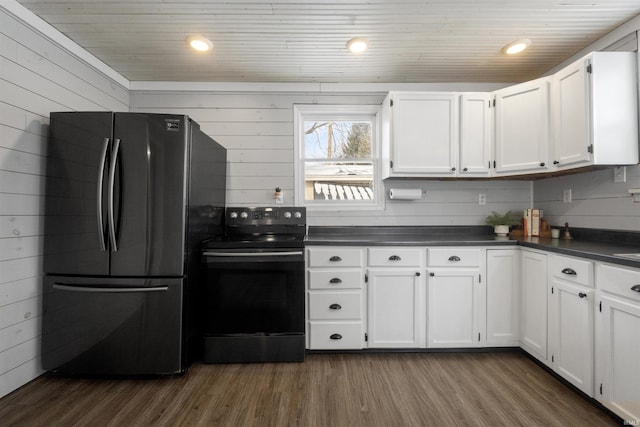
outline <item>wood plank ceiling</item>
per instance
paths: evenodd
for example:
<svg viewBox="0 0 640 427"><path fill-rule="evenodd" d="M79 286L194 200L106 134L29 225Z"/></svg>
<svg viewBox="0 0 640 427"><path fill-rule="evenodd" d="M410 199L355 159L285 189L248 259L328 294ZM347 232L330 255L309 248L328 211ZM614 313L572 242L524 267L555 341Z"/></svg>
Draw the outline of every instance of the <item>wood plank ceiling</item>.
<svg viewBox="0 0 640 427"><path fill-rule="evenodd" d="M475 82L519 82L539 76L599 38L640 13L640 2L636 0L334 0L327 1L281 0L276 2L255 0L17 0L23 5L131 81L282 82L382 82L386 83ZM187 49L185 39L194 34L204 35L214 43L213 52L198 54ZM520 56L508 57L500 51L505 44L519 38L531 38L532 46ZM360 35L370 41L370 50L358 55L348 53L345 46L348 39Z"/></svg>

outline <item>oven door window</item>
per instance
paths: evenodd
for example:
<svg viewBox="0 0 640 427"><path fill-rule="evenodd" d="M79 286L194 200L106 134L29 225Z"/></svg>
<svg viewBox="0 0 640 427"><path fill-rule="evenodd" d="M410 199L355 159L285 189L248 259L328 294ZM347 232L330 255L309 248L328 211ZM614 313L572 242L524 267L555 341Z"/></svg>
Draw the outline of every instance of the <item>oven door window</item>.
<svg viewBox="0 0 640 427"><path fill-rule="evenodd" d="M253 262L249 259L239 261L230 259L225 262L207 262L207 279L205 283L205 334L283 334L304 332L304 263L300 261L292 261Z"/></svg>

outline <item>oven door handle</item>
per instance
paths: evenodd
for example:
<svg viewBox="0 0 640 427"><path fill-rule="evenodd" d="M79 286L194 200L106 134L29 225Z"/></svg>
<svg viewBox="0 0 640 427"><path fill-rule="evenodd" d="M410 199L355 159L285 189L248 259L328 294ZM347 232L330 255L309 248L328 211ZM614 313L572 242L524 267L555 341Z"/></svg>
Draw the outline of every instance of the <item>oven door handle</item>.
<svg viewBox="0 0 640 427"><path fill-rule="evenodd" d="M302 251L273 252L251 252L247 253L243 252L242 253L236 252L215 252L207 251L203 252L203 256L212 257L254 257L271 256L269 257L278 256L290 256L303 255Z"/></svg>

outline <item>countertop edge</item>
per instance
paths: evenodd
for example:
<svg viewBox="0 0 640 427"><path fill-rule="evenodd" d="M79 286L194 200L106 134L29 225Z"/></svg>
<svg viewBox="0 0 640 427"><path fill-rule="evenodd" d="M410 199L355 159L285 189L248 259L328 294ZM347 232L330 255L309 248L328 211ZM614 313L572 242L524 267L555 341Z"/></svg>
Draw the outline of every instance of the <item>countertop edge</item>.
<svg viewBox="0 0 640 427"><path fill-rule="evenodd" d="M369 247L374 246L460 246L495 247L516 246L534 249L603 262L635 268L640 268L640 261L616 256L613 253L640 252L640 248L630 249L626 246L583 241L577 242L585 248L573 248L560 246L567 245L566 241L547 238L516 238L493 236L479 236L464 238L458 240L445 237L408 240L402 240L386 239L379 236L375 239L368 239L346 236L339 238L327 238L320 235L305 239L305 246L365 246ZM594 248L589 248L590 244Z"/></svg>

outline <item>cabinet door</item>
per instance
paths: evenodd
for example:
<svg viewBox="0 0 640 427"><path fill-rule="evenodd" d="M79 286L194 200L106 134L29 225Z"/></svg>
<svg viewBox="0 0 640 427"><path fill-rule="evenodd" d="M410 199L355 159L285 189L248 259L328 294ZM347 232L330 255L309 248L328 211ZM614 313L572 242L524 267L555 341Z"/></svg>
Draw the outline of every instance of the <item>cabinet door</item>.
<svg viewBox="0 0 640 427"><path fill-rule="evenodd" d="M486 339L486 346L519 346L520 284L520 250L515 250L487 250L487 277L486 286L487 290L486 319L487 326Z"/></svg>
<svg viewBox="0 0 640 427"><path fill-rule="evenodd" d="M590 114L589 80L586 68L588 64L584 58L572 64L554 75L552 84L554 120L554 164L559 167L584 162L589 163L591 159L588 147L591 145Z"/></svg>
<svg viewBox="0 0 640 427"><path fill-rule="evenodd" d="M487 176L490 170L492 139L492 114L490 106L491 95L488 93L464 93L460 99L460 136L459 159L459 176Z"/></svg>
<svg viewBox="0 0 640 427"><path fill-rule="evenodd" d="M480 287L478 270L466 271L436 270L430 270L428 275L427 316L427 346L433 348L476 347L480 345L481 335L480 326L484 312L481 308L483 307L482 291Z"/></svg>
<svg viewBox="0 0 640 427"><path fill-rule="evenodd" d="M640 371L638 364L640 357L640 303L602 295L601 304L602 304L601 333L599 343L602 359L599 363L601 370L600 387L596 395L604 405L626 420L640 420Z"/></svg>
<svg viewBox="0 0 640 427"><path fill-rule="evenodd" d="M500 174L531 173L545 172L548 168L549 146L549 83L547 79L543 78L514 86L495 92L496 107L495 112L495 156L496 164L495 173Z"/></svg>
<svg viewBox="0 0 640 427"><path fill-rule="evenodd" d="M426 176L431 175L440 176L447 175L451 176L455 175L457 160L458 130L457 95L446 93L395 93L390 100L394 103L391 108L392 120L391 130L392 134L392 141L391 148L392 176Z"/></svg>
<svg viewBox="0 0 640 427"><path fill-rule="evenodd" d="M368 298L368 348L416 348L425 346L425 336L424 329L425 319L424 276L416 269L369 269Z"/></svg>
<svg viewBox="0 0 640 427"><path fill-rule="evenodd" d="M593 321L593 316L594 291L590 289L554 279L552 283L552 291L550 307L550 319L549 332L550 350L553 369L561 376L588 395L593 397L593 381L594 361L593 336L594 332Z"/></svg>
<svg viewBox="0 0 640 427"><path fill-rule="evenodd" d="M547 265L547 257L543 254L523 250L522 257L521 321L520 341L523 348L532 355L545 363L547 359L547 298L548 292Z"/></svg>

